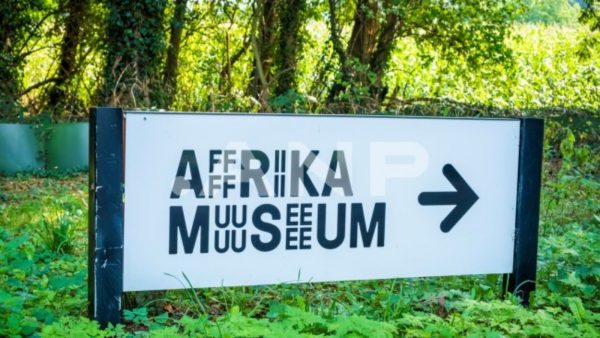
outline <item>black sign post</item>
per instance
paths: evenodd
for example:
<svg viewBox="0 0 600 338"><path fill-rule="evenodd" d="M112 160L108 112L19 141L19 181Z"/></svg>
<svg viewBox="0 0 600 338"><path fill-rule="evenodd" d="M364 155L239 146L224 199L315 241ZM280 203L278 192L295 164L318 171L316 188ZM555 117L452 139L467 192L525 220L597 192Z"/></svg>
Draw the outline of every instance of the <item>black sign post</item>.
<svg viewBox="0 0 600 338"><path fill-rule="evenodd" d="M121 322L121 297L123 290L124 216L124 179L125 113L120 108L93 108L90 113L89 216L89 241L88 284L89 316L99 322L102 327ZM535 289L539 212L543 142L543 119L522 118L520 122L520 133L515 233L514 262L513 272L505 277L505 290L521 297L523 305L528 305L530 293ZM479 197L451 164L446 164L443 169L443 174L454 187L455 191L422 192L418 197L418 202L423 206L454 205L453 209L440 225L441 231L449 232L454 226L477 201Z"/></svg>
<svg viewBox="0 0 600 338"><path fill-rule="evenodd" d="M96 108L91 110L90 117L89 209L88 250L88 310L90 318L96 319L104 329L108 323L116 324L120 322L123 267L123 219L124 214L123 195L123 179L124 175L123 148L124 144L123 131L123 110L116 108Z"/></svg>
<svg viewBox="0 0 600 338"><path fill-rule="evenodd" d="M504 279L508 291L521 298L523 305L528 306L530 293L535 290L536 277L537 255L538 234L540 203L541 178L543 151L543 132L544 124L542 119L525 118L521 119L518 174L516 220L514 262L513 273Z"/></svg>

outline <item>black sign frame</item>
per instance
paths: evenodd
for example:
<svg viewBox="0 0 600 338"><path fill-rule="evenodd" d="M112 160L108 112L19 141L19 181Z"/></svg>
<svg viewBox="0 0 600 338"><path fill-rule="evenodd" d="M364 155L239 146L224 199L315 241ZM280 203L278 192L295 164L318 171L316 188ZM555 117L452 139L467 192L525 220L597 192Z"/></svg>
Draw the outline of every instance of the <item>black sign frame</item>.
<svg viewBox="0 0 600 338"><path fill-rule="evenodd" d="M115 325L121 321L121 299L123 291L123 270L124 180L125 112L120 108L97 107L90 110L89 216L88 239L88 316L98 321L103 328L110 324ZM520 118L520 133L514 258L513 273L504 276L504 292L509 292L519 297L523 306L528 306L531 292L535 291L537 261L537 253L543 145L544 120L537 118ZM384 117L401 117L386 115Z"/></svg>

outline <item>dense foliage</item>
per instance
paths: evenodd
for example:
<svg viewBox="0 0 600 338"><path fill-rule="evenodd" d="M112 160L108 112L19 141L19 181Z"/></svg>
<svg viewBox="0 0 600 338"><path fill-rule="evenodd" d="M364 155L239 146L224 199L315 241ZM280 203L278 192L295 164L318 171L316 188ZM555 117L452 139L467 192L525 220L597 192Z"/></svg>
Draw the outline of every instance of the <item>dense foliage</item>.
<svg viewBox="0 0 600 338"><path fill-rule="evenodd" d="M29 52L16 63L12 52L4 52L0 72L7 72L5 84L13 89L5 103L26 106L29 117L49 116L56 119L86 119L86 107L110 104L180 110L237 111L333 112L346 113L388 111L422 99L450 99L467 103L511 108L582 107L596 111L599 107L599 62L597 4L593 1L571 2L567 0L538 1L502 0L455 1L361 0L350 2L333 0L155 1L142 0L110 1L39 0L23 2L13 0L3 3L3 12L18 18L1 30ZM0 119L14 119L3 108Z"/></svg>
<svg viewBox="0 0 600 338"><path fill-rule="evenodd" d="M29 44L35 44L36 36L38 32L37 28L45 21L46 17L41 17L39 12L44 6L43 0L8 0L1 3L0 6L0 109L4 114L13 116L21 111L18 102L22 87L21 81L23 73L23 67L26 56L33 52L28 50Z"/></svg>
<svg viewBox="0 0 600 338"><path fill-rule="evenodd" d="M554 24L572 25L576 24L579 16L579 7L576 2L568 0L524 0L525 10L518 17L518 21L533 23Z"/></svg>

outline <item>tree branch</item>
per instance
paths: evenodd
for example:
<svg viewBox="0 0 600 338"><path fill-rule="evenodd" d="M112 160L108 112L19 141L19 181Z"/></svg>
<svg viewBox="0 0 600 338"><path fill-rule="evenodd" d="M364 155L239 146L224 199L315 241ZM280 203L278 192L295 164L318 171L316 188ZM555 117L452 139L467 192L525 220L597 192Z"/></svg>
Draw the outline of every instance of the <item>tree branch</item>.
<svg viewBox="0 0 600 338"><path fill-rule="evenodd" d="M31 29L28 36L24 41L22 45L19 50L19 55L23 53L30 40L32 39L35 34L35 33L44 22L51 16L59 12L60 11L56 10L48 13Z"/></svg>
<svg viewBox="0 0 600 338"><path fill-rule="evenodd" d="M51 77L30 86L22 91L18 94L18 97L21 97L36 89L45 85L49 83L56 82L62 79L62 77Z"/></svg>

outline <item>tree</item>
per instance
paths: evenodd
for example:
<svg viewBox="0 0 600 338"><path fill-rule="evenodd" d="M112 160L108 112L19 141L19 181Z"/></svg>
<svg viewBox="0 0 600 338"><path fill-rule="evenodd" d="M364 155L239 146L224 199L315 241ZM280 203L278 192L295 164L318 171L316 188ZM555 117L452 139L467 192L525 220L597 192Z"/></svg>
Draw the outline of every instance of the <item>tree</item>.
<svg viewBox="0 0 600 338"><path fill-rule="evenodd" d="M167 92L165 105L171 107L177 88L177 74L178 62L181 40L183 29L185 22L185 17L187 5L187 0L175 0L175 7L173 16L171 22L170 33L170 37L163 77L163 82Z"/></svg>
<svg viewBox="0 0 600 338"><path fill-rule="evenodd" d="M166 0L109 0L108 5L109 11L106 38L106 61L103 74L104 82L101 87L99 101L103 104L126 106L163 106L165 99L165 92L162 87L162 81L159 76L166 46L165 41L165 33L163 28Z"/></svg>
<svg viewBox="0 0 600 338"><path fill-rule="evenodd" d="M580 58L588 58L593 54L593 50L598 50L600 45L600 1L596 0L584 0L584 4L579 18L579 22L589 27L591 32L583 37L579 43L578 54Z"/></svg>
<svg viewBox="0 0 600 338"><path fill-rule="evenodd" d="M375 54L374 53L375 47L378 43L378 32L380 29L380 18L382 9L376 0L359 0L356 5L352 32L346 48L342 47L337 16L337 4L335 0L329 0L330 8L330 23L332 34L332 40L335 50L338 55L341 65L340 73L341 81L336 82L332 87L329 96L329 102L333 101L337 97L339 93L347 88L349 83L354 82L358 84L365 84L366 80L367 72L360 69L371 64ZM379 55L379 58L383 58L383 63L387 62L387 55ZM389 10L390 3L387 0L384 5ZM385 53L381 48L378 54ZM391 31L393 36L394 30Z"/></svg>
<svg viewBox="0 0 600 338"><path fill-rule="evenodd" d="M248 93L259 101L264 110L268 105L268 100L270 93L270 86L272 75L271 67L273 64L276 46L278 15L277 7L279 0L256 0L254 7L254 11L252 23L251 42L254 59L253 69L251 75L248 87Z"/></svg>
<svg viewBox="0 0 600 338"><path fill-rule="evenodd" d="M77 71L78 66L76 58L78 49L82 39L83 31L82 27L89 7L89 0L64 0L61 4L61 9L66 15L66 19L64 25L64 32L61 45L61 51L59 64L54 83L49 91L48 98L48 104L52 110L59 111L65 109L69 109L72 114L76 114L79 107L75 106L68 107L67 96L70 83L74 73Z"/></svg>
<svg viewBox="0 0 600 338"><path fill-rule="evenodd" d="M256 0L253 24L252 48L253 46L254 63L249 86L249 93L259 101L264 109L269 109L269 101L272 95L285 95L296 90L296 73L298 56L301 46L300 31L305 21L306 0Z"/></svg>
<svg viewBox="0 0 600 338"><path fill-rule="evenodd" d="M410 0L358 0L354 12L352 33L344 48L341 33L341 24L338 18L338 4L336 0L329 0L329 20L332 44L340 64L335 81L329 92L329 102L340 101L349 101L354 102L368 109L376 109L388 94L383 82L388 60L397 38L412 38L421 46L432 46L438 49L444 57L464 59L472 65L476 66L493 61L505 60L510 53L504 45L504 39L507 34L515 12L515 5L512 1L470 0L439 1L435 0L416 1Z"/></svg>
<svg viewBox="0 0 600 338"><path fill-rule="evenodd" d="M281 3L280 10L281 14L280 23L280 31L278 39L278 52L276 56L276 65L278 70L277 79L277 85L275 91L275 95L284 95L291 91L296 89L296 73L298 56L301 46L300 30L304 22L304 15L306 8L306 0L289 0Z"/></svg>
<svg viewBox="0 0 600 338"><path fill-rule="evenodd" d="M581 23L590 25L590 29L595 32L600 32L600 1L596 0L584 0L584 6L581 13L579 20Z"/></svg>
<svg viewBox="0 0 600 338"><path fill-rule="evenodd" d="M21 95L22 85L22 74L25 57L30 53L26 49L28 44L38 33L38 27L51 15L40 16L38 11L44 7L44 3L40 0L2 0L0 4L0 110L3 113L0 118L7 118L15 115L23 109L18 102Z"/></svg>
<svg viewBox="0 0 600 338"><path fill-rule="evenodd" d="M566 24L568 25L577 23L577 17L579 14L579 10L578 5L568 0L524 0L524 12L516 17L517 21L526 22L550 24Z"/></svg>

